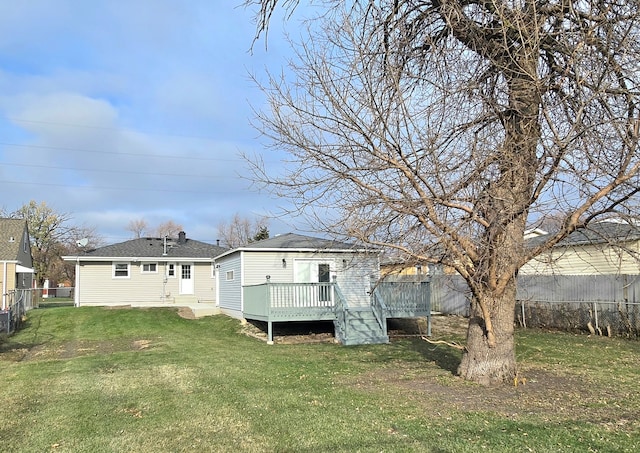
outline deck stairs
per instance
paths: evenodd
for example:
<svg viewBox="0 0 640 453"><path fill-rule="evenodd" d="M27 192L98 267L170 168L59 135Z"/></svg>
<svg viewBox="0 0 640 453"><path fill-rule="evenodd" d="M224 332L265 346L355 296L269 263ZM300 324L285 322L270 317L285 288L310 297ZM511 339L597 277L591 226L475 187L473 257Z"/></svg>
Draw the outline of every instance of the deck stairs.
<svg viewBox="0 0 640 453"><path fill-rule="evenodd" d="M382 318L380 322L371 307L353 307L345 310L338 318L342 319L342 325L338 326L339 321L336 321L336 337L343 345L381 344L388 343L389 339L387 331L386 318Z"/></svg>
<svg viewBox="0 0 640 453"><path fill-rule="evenodd" d="M377 299L372 296L372 305L356 306L349 306L349 305L337 285L335 288L335 336L338 341L345 345L380 344L388 343L389 339L387 331L387 326L385 308L383 304L376 303Z"/></svg>

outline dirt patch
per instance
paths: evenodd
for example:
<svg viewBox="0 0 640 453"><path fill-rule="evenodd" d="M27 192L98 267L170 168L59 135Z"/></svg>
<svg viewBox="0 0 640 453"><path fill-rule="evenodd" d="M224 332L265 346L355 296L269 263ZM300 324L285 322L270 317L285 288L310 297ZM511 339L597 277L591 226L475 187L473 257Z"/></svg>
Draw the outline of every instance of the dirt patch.
<svg viewBox="0 0 640 453"><path fill-rule="evenodd" d="M334 328L332 322L285 322L285 323L273 323L273 340L275 344L295 344L318 343L331 343L335 342ZM267 323L258 321L249 320L241 326L244 334L266 342L268 340L267 327Z"/></svg>
<svg viewBox="0 0 640 453"><path fill-rule="evenodd" d="M273 324L273 339L275 344L300 344L326 342L335 342L335 332L333 322L328 321L320 322L282 322ZM427 318L416 318L412 319L388 319L388 333L391 341L407 337L420 337L427 333ZM432 334L439 336L457 336L462 339L466 334L468 319L457 316L434 316L432 320ZM248 320L241 329L244 334L266 342L267 338L267 322Z"/></svg>
<svg viewBox="0 0 640 453"><path fill-rule="evenodd" d="M180 307L178 310L178 315L184 319L188 319L192 320L197 318L196 317L193 311L188 307Z"/></svg>

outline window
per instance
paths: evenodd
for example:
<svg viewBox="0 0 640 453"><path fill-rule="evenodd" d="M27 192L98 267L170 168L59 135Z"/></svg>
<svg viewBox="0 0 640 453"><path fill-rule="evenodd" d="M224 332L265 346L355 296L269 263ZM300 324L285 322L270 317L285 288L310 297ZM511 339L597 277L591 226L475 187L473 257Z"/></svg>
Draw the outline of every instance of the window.
<svg viewBox="0 0 640 453"><path fill-rule="evenodd" d="M176 276L176 265L173 263L169 263L167 266L167 277L171 278L175 278Z"/></svg>
<svg viewBox="0 0 640 453"><path fill-rule="evenodd" d="M143 263L141 269L142 273L157 273L157 263Z"/></svg>
<svg viewBox="0 0 640 453"><path fill-rule="evenodd" d="M113 278L129 278L130 267L130 263L114 263L113 266Z"/></svg>
<svg viewBox="0 0 640 453"><path fill-rule="evenodd" d="M233 281L234 279L234 271L232 270L226 272L226 280L229 281Z"/></svg>

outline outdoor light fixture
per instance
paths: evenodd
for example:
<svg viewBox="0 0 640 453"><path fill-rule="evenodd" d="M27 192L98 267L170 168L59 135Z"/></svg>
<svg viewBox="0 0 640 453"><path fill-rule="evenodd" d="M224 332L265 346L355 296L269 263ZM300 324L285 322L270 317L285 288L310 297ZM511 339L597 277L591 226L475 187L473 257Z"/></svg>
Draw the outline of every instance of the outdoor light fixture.
<svg viewBox="0 0 640 453"><path fill-rule="evenodd" d="M282 267L285 268L287 267L287 264L286 259L283 258L282 261Z"/></svg>
<svg viewBox="0 0 640 453"><path fill-rule="evenodd" d="M270 275L266 275L266 281L269 282L271 277Z"/></svg>

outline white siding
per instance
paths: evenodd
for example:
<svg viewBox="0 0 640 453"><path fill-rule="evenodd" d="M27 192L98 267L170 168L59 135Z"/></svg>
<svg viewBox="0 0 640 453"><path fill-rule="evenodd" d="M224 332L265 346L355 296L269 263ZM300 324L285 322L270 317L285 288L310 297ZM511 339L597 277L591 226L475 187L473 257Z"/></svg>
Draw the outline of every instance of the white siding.
<svg viewBox="0 0 640 453"><path fill-rule="evenodd" d="M339 264L337 282L339 287L346 299L349 306L366 306L370 304L370 297L369 293L374 282L378 280L379 276L379 265L378 256L372 255L359 254L352 256L347 256L344 264L341 258Z"/></svg>
<svg viewBox="0 0 640 453"><path fill-rule="evenodd" d="M521 269L520 274L525 275L539 274L544 275L597 275L636 274L640 273L640 261L630 253L619 248L604 246L586 246L566 248L558 247L536 258L528 263ZM639 242L626 245L637 253Z"/></svg>
<svg viewBox="0 0 640 453"><path fill-rule="evenodd" d="M256 252L246 251L244 261L244 285L251 285L265 283L268 274L272 283L294 283L294 260L309 260L330 262L331 274L336 276L336 280L342 292L350 305L356 306L369 305L370 301L368 293L371 287L371 280L376 280L379 276L379 266L378 256L373 254L335 253L287 252ZM284 258L287 266L282 266Z"/></svg>
<svg viewBox="0 0 640 453"><path fill-rule="evenodd" d="M165 262L158 262L158 269L156 273L141 273L141 263L130 263L129 278L113 278L113 267L111 262L83 262L80 266L80 272L78 277L79 305L121 304L136 303L163 303L163 288L165 293L165 301L169 302L179 295L179 275L175 278L167 278L166 284L162 284L165 274ZM200 300L209 302L215 300L215 280L211 276L211 263L193 263L192 270L194 279L194 296Z"/></svg>

